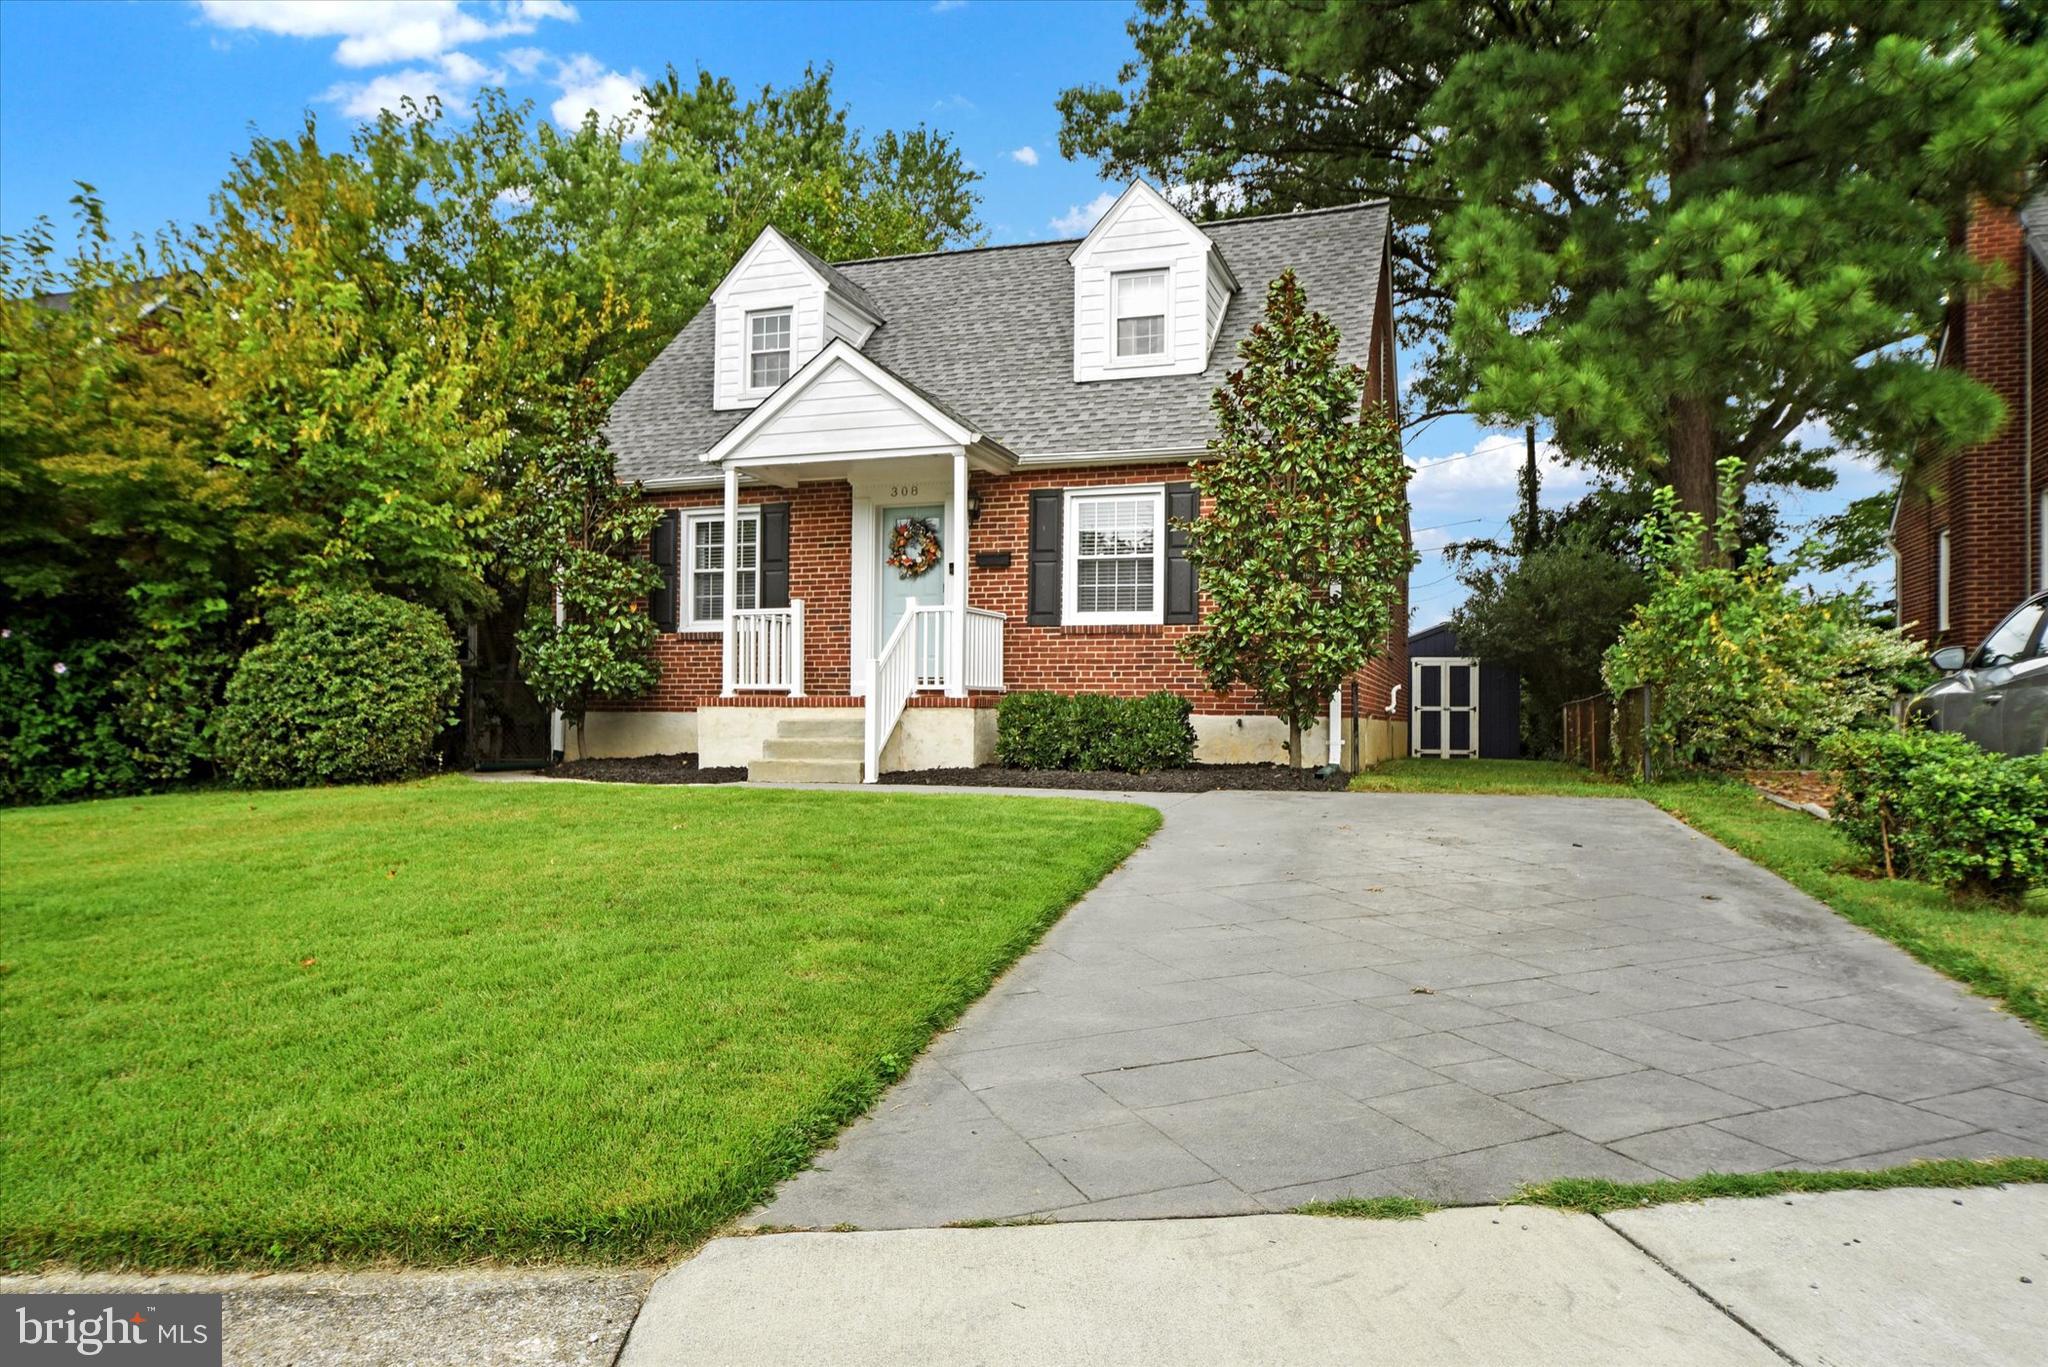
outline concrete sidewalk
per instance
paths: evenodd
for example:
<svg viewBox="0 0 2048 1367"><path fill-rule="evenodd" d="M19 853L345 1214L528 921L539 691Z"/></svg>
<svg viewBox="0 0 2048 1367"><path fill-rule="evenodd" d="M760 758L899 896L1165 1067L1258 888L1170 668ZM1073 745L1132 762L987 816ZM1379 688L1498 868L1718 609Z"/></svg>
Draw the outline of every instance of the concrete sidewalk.
<svg viewBox="0 0 2048 1367"><path fill-rule="evenodd" d="M1858 1193L1669 1206L1602 1219L1523 1207L1457 1209L1414 1221L1362 1221L1284 1215L997 1228L770 1235L717 1241L657 1283L620 1357L622 1367L770 1364L1213 1364L1350 1362L1543 1366L1851 1364L2019 1367L2039 1362L2048 1337L2048 1188Z"/></svg>

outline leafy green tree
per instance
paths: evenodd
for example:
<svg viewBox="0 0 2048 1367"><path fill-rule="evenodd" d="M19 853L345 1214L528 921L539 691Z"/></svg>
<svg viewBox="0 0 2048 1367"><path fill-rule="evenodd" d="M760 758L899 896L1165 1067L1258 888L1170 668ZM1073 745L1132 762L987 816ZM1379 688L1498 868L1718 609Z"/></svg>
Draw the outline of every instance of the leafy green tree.
<svg viewBox="0 0 2048 1367"><path fill-rule="evenodd" d="M907 132L886 131L869 142L832 95L830 69L807 67L802 78L787 88L767 87L743 102L732 82L700 70L692 86L672 68L642 94L652 113L647 151L666 155L674 148L699 149L709 160L719 202L712 226L728 265L771 223L828 260L929 251L979 240L975 183L980 179L945 136L920 126Z"/></svg>
<svg viewBox="0 0 2048 1367"><path fill-rule="evenodd" d="M1207 604L1201 629L1183 639L1180 648L1219 691L1242 682L1289 725L1289 756L1301 765L1301 735L1340 684L1359 669L1388 637L1414 557L1407 538L1405 466L1392 420L1377 408L1361 413L1362 371L1338 362L1339 332L1326 316L1309 310L1305 292L1290 269L1268 289L1263 319L1238 347L1243 363L1211 397L1220 431L1192 468L1203 511L1192 524L1188 558L1196 565Z"/></svg>
<svg viewBox="0 0 2048 1367"><path fill-rule="evenodd" d="M533 442L521 485L530 492L518 514L516 542L525 556L530 588L527 615L517 639L523 676L538 698L577 730L579 756L583 749L585 716L593 699L633 697L651 688L657 676L648 654L657 630L644 605L660 574L646 557L648 538L662 510L646 502L638 486L619 483L601 428L606 408L594 385L586 384L556 415L553 429Z"/></svg>

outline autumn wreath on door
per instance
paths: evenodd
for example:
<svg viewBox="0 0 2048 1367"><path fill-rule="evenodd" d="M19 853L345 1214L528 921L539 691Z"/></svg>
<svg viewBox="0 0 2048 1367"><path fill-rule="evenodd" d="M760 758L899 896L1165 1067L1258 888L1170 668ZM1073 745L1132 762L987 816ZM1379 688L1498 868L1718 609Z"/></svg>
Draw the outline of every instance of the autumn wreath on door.
<svg viewBox="0 0 2048 1367"><path fill-rule="evenodd" d="M902 579L915 579L930 571L941 559L943 552L938 529L931 520L919 516L898 521L892 534L887 564L898 569Z"/></svg>

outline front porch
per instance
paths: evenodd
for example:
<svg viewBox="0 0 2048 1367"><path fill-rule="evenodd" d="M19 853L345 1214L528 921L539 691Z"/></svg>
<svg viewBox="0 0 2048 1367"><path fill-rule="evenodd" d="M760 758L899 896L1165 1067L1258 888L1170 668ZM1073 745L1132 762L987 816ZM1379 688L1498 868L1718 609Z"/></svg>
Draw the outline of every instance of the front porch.
<svg viewBox="0 0 2048 1367"><path fill-rule="evenodd" d="M707 764L816 760L840 779L873 782L905 749L945 751L945 763L976 763L992 754L993 714L986 747L974 743L974 726L947 738L934 723L913 724L917 736L902 735L905 713L920 699L990 699L1004 688L1006 613L970 606L973 525L979 511L969 492L973 474L1007 474L1015 460L963 421L843 343L834 343L743 420L705 456L722 474L723 500L715 544L718 604L736 606L720 615L719 707L707 708L697 745ZM757 521L750 546L742 525L741 484L792 490L829 483L848 491L844 526L826 529L846 551L843 581L832 566L811 564L807 582L845 595L829 607L844 630L814 644L806 598L790 594L790 534L782 528L783 564L771 575ZM937 555L921 568L890 563L892 534L906 525L928 530ZM781 717L780 713L821 703L859 711L860 733L817 717ZM836 684L821 690L806 685L822 676ZM707 585L698 577L684 586L694 595ZM741 591L746 574L753 575L754 593ZM828 554L805 542L804 555Z"/></svg>

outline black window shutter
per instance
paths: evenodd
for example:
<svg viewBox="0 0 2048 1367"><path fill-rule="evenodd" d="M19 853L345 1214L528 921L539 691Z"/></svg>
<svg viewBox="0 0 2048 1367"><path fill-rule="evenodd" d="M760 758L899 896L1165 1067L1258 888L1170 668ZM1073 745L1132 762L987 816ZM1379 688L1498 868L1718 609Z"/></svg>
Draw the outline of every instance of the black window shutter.
<svg viewBox="0 0 2048 1367"><path fill-rule="evenodd" d="M1169 525L1167 534L1165 622L1171 624L1193 624L1199 620L1198 591L1195 568L1186 555L1191 533L1172 525L1177 522L1192 522L1199 514L1199 496L1193 484L1184 482L1166 485L1166 515Z"/></svg>
<svg viewBox="0 0 2048 1367"><path fill-rule="evenodd" d="M1028 553L1027 623L1031 625L1056 626L1061 622L1062 592L1061 584L1063 491L1058 489L1033 490L1030 496L1030 519Z"/></svg>
<svg viewBox="0 0 2048 1367"><path fill-rule="evenodd" d="M759 553L759 606L766 608L787 608L790 601L790 528L792 504L783 502L763 505L760 510Z"/></svg>
<svg viewBox="0 0 2048 1367"><path fill-rule="evenodd" d="M648 603L649 613L659 631L672 632L677 629L677 586L679 570L678 537L681 513L671 510L663 513L653 529L650 538L650 558L660 573L661 583L650 592Z"/></svg>

